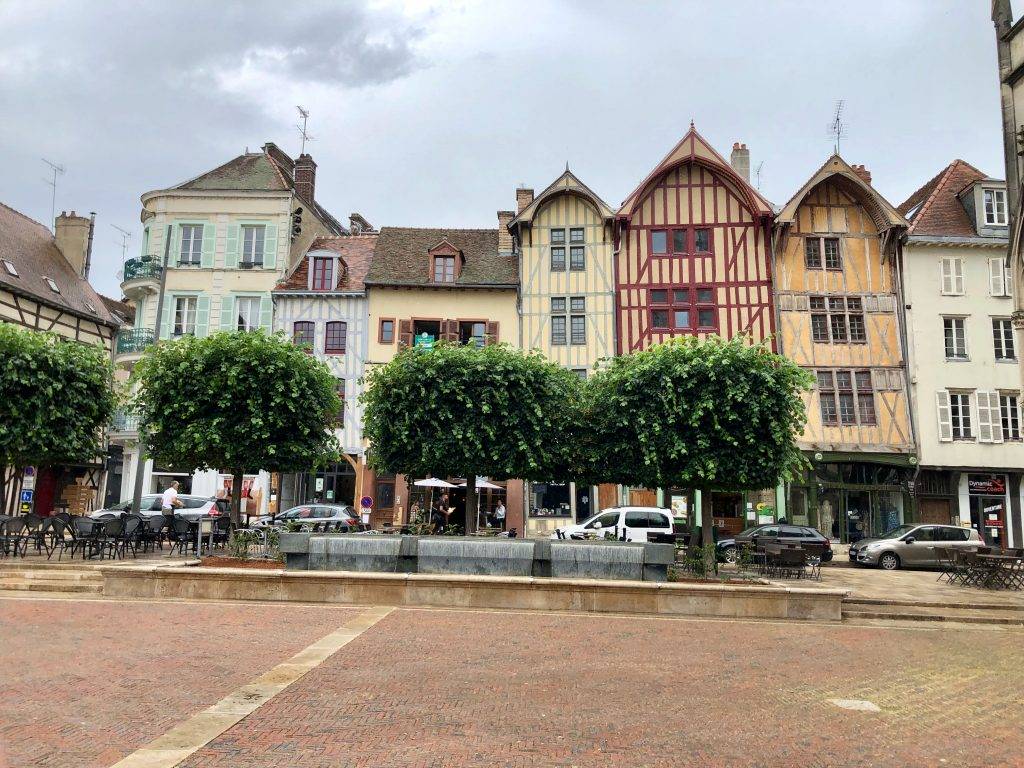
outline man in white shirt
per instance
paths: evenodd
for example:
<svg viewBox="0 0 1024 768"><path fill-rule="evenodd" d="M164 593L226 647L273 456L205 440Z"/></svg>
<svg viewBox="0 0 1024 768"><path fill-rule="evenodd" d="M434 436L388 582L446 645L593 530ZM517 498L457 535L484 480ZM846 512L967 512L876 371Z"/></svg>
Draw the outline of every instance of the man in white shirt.
<svg viewBox="0 0 1024 768"><path fill-rule="evenodd" d="M183 506L183 502L179 501L177 490L179 482L175 480L170 485L162 494L161 507L163 515L168 518L173 518L175 508L179 508Z"/></svg>
<svg viewBox="0 0 1024 768"><path fill-rule="evenodd" d="M506 510L503 502L499 500L497 507L495 508L494 515L498 526L504 531L505 524Z"/></svg>

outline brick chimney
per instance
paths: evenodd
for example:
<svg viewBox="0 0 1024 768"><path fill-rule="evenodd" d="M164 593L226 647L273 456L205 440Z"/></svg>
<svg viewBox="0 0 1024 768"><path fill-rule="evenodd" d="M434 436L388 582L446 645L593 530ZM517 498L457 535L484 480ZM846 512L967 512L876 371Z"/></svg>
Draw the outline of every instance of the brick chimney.
<svg viewBox="0 0 1024 768"><path fill-rule="evenodd" d="M510 255L513 250L513 242L511 233L507 228L516 214L511 211L497 211L498 227L498 250L500 255Z"/></svg>
<svg viewBox="0 0 1024 768"><path fill-rule="evenodd" d="M73 210L70 214L63 212L55 219L55 240L58 248L77 274L83 277L88 277L91 241L93 222L89 217L77 216Z"/></svg>
<svg viewBox="0 0 1024 768"><path fill-rule="evenodd" d="M869 170L862 164L852 166L853 171L867 184L871 184L872 176Z"/></svg>
<svg viewBox="0 0 1024 768"><path fill-rule="evenodd" d="M521 212L532 203L534 199L534 190L529 188L521 188L516 189L517 214L523 213Z"/></svg>
<svg viewBox="0 0 1024 768"><path fill-rule="evenodd" d="M316 164L309 154L302 154L295 160L294 171L294 182L296 195L309 205L313 205L315 192Z"/></svg>
<svg viewBox="0 0 1024 768"><path fill-rule="evenodd" d="M349 218L349 228L350 234L355 235L375 232L373 227L362 215L357 212L353 212Z"/></svg>
<svg viewBox="0 0 1024 768"><path fill-rule="evenodd" d="M733 168L743 179L749 183L750 179L750 153L745 143L734 142L730 157L730 163Z"/></svg>

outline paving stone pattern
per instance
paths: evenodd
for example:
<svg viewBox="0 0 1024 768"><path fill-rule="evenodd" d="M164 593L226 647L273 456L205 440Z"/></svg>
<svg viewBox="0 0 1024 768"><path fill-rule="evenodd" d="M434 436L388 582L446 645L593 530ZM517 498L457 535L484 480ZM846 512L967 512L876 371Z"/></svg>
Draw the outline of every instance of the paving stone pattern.
<svg viewBox="0 0 1024 768"><path fill-rule="evenodd" d="M337 628L360 611L344 608L234 604L200 604L18 599L0 601L0 768L108 766Z"/></svg>
<svg viewBox="0 0 1024 768"><path fill-rule="evenodd" d="M1024 766L1020 735L1024 728L1024 666L1019 661L1024 631L986 628L896 628L868 626L398 610L183 763L188 768L324 768L420 766L772 766ZM843 709L828 700L874 703L879 712Z"/></svg>

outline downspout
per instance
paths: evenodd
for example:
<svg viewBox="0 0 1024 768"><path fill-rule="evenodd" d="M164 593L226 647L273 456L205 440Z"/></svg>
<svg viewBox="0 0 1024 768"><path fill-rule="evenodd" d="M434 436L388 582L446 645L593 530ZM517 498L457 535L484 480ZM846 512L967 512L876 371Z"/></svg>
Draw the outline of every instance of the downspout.
<svg viewBox="0 0 1024 768"><path fill-rule="evenodd" d="M897 235L893 228L889 232L894 241L892 247L896 288L897 310L897 319L900 336L900 346L903 359L903 366L911 441L916 455L912 456L914 471L910 486L915 489L921 471L917 428L911 382L911 367L909 347L909 326L906 315L907 304L906 303L902 246L904 233ZM916 516L916 495L911 495L911 503Z"/></svg>
<svg viewBox="0 0 1024 768"><path fill-rule="evenodd" d="M775 333L779 335L777 339L773 337L772 342L773 350L779 354L783 354L781 330L782 329L780 308L777 293L777 285L776 281L778 273L778 244L785 239L788 239L788 225L784 224L779 228L780 236L776 237L776 231L774 227L766 230L766 234L769 238L770 250L771 287L770 296ZM787 515L786 504L789 489L786 482L780 479L776 487L776 522L781 516L791 521L791 517Z"/></svg>
<svg viewBox="0 0 1024 768"><path fill-rule="evenodd" d="M87 280L90 272L96 214L95 212L91 212L90 216L89 235L88 233L87 246L82 277Z"/></svg>

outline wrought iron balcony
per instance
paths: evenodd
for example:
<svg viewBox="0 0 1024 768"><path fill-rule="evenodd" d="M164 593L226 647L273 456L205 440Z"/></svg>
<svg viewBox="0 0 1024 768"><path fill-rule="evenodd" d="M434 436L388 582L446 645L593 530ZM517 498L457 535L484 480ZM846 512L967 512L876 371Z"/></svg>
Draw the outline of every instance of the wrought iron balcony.
<svg viewBox="0 0 1024 768"><path fill-rule="evenodd" d="M160 264L156 257L149 256L145 256L141 258L132 258L125 262L123 273L123 282L134 280L147 278L152 279L159 279L162 269Z"/></svg>
<svg viewBox="0 0 1024 768"><path fill-rule="evenodd" d="M115 412L111 426L112 431L117 432L137 432L139 425L139 419L137 414L133 412L124 410L117 410Z"/></svg>
<svg viewBox="0 0 1024 768"><path fill-rule="evenodd" d="M118 333L117 340L116 350L118 354L128 354L141 352L154 343L155 339L155 332L151 329L139 328L123 329Z"/></svg>

